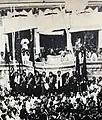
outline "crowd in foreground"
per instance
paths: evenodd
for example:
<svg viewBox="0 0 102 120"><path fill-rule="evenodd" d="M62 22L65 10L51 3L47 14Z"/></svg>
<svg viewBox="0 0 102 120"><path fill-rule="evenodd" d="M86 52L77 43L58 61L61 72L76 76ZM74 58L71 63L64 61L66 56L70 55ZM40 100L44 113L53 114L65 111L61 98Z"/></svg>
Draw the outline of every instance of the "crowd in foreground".
<svg viewBox="0 0 102 120"><path fill-rule="evenodd" d="M29 73L27 76L25 72L21 75L20 75L16 72L10 76L10 88L9 90L5 87L0 86L0 120L102 120L102 77L98 77L100 78L96 79L96 76L89 80L85 80L85 78L81 77L80 82L78 76L75 75L75 71L71 76L68 72L64 76L60 76L62 72L58 71L57 75L54 75L51 71L47 77L45 72L44 71L41 75L40 73L36 71L35 75Z"/></svg>

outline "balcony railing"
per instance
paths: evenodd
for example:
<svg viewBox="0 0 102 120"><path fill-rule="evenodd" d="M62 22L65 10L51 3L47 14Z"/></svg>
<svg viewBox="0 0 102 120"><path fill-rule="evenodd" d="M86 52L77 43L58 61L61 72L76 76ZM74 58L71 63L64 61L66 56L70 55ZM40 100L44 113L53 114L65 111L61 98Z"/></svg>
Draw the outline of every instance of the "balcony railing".
<svg viewBox="0 0 102 120"><path fill-rule="evenodd" d="M32 62L30 61L24 61L22 65L24 66L31 67L32 67ZM5 61L0 61L0 66L5 66L6 65ZM10 65L14 65L12 60L10 63ZM18 66L20 64L17 62L14 63Z"/></svg>

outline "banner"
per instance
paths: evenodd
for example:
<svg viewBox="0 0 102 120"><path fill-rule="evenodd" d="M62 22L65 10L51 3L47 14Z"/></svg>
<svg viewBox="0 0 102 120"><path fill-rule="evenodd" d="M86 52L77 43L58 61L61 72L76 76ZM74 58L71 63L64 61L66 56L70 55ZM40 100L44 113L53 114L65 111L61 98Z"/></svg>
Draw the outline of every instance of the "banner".
<svg viewBox="0 0 102 120"><path fill-rule="evenodd" d="M9 54L7 48L7 43L5 43L5 63L8 64L9 64L10 60L9 58Z"/></svg>
<svg viewBox="0 0 102 120"><path fill-rule="evenodd" d="M98 37L99 39L98 44L98 48L102 48L102 30L99 30L99 34Z"/></svg>

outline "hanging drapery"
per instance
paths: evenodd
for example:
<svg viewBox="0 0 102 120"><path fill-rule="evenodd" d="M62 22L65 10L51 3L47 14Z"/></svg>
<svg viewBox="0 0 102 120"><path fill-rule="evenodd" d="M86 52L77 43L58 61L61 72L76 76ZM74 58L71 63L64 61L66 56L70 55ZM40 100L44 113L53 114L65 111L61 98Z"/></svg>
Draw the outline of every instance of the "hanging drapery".
<svg viewBox="0 0 102 120"><path fill-rule="evenodd" d="M76 67L77 76L80 77L80 69L79 56L79 51L76 51L76 65L75 69Z"/></svg>
<svg viewBox="0 0 102 120"><path fill-rule="evenodd" d="M35 72L35 66L34 53L34 29L31 29L30 32L31 34L31 38L29 46L30 45L29 53L30 51L30 56L29 60L31 61L34 68L34 74Z"/></svg>
<svg viewBox="0 0 102 120"><path fill-rule="evenodd" d="M4 60L5 58L5 63L8 64L9 64L10 60L7 48L7 43L5 43L5 56Z"/></svg>
<svg viewBox="0 0 102 120"><path fill-rule="evenodd" d="M102 48L102 30L99 30L99 32L98 39L99 37L98 42L98 48Z"/></svg>
<svg viewBox="0 0 102 120"><path fill-rule="evenodd" d="M86 56L86 49L84 47L83 52L84 57L83 60L82 73L82 74L86 81L87 79L88 81L87 74L87 69Z"/></svg>
<svg viewBox="0 0 102 120"><path fill-rule="evenodd" d="M21 48L21 44L20 43L21 41L20 32L16 32L15 41L15 59L16 59L18 63L22 63Z"/></svg>
<svg viewBox="0 0 102 120"><path fill-rule="evenodd" d="M6 42L8 46L8 36L5 34L1 34L0 37L0 52L4 52L5 50L5 44ZM9 47L7 47L7 48L9 52Z"/></svg>

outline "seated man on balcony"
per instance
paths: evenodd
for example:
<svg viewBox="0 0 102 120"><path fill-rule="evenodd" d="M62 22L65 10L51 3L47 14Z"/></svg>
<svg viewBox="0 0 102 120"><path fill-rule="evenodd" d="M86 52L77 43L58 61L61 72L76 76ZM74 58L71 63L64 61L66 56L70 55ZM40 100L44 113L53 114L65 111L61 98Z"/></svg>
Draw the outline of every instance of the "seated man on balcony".
<svg viewBox="0 0 102 120"><path fill-rule="evenodd" d="M4 52L0 52L0 63L4 62Z"/></svg>
<svg viewBox="0 0 102 120"><path fill-rule="evenodd" d="M97 55L95 51L92 51L91 60L92 61L97 61Z"/></svg>
<svg viewBox="0 0 102 120"><path fill-rule="evenodd" d="M57 80L55 85L56 87L56 89L58 89L62 87L62 80L61 71L57 71Z"/></svg>
<svg viewBox="0 0 102 120"><path fill-rule="evenodd" d="M38 62L42 62L42 58L40 52L39 54L35 56L35 61Z"/></svg>

